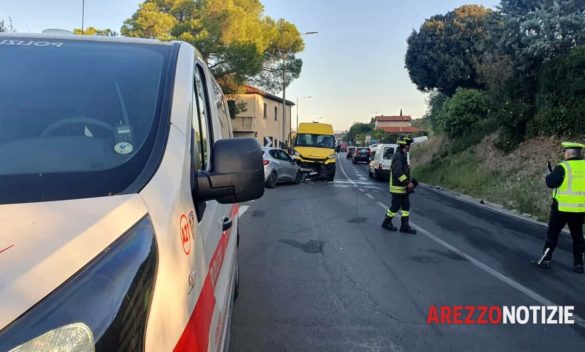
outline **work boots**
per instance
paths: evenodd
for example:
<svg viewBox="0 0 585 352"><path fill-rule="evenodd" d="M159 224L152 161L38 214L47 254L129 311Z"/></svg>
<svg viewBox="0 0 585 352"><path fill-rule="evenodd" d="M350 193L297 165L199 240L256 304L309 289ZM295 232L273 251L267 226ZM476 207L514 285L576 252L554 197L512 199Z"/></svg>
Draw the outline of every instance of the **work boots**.
<svg viewBox="0 0 585 352"><path fill-rule="evenodd" d="M409 224L409 217L402 217L401 219L401 223L400 232L403 233L412 234L416 234L416 230L412 229Z"/></svg>
<svg viewBox="0 0 585 352"><path fill-rule="evenodd" d="M386 216L385 215L384 223L383 221L382 228L383 228L390 231L397 231L397 228L393 226L392 221L392 217Z"/></svg>

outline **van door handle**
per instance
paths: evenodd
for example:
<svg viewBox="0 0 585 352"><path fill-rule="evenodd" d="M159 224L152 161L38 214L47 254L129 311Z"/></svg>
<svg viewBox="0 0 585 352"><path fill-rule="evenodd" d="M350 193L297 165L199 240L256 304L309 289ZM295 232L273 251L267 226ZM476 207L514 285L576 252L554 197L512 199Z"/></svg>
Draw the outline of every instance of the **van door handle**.
<svg viewBox="0 0 585 352"><path fill-rule="evenodd" d="M226 231L232 228L232 223L233 223L231 218L229 218L225 217L222 222L222 231Z"/></svg>

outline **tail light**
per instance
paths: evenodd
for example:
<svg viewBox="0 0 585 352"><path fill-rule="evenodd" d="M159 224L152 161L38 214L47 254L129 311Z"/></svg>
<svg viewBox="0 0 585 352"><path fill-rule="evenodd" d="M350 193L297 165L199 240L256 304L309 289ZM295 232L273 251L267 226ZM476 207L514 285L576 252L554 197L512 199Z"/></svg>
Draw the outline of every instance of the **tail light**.
<svg viewBox="0 0 585 352"><path fill-rule="evenodd" d="M263 160L263 165L265 166L269 164L270 163L269 160Z"/></svg>

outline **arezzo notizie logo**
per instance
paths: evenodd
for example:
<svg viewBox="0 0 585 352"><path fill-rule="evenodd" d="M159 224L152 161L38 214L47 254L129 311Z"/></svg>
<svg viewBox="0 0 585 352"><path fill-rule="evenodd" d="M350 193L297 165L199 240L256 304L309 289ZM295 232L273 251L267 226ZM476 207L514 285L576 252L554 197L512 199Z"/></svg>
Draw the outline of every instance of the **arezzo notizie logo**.
<svg viewBox="0 0 585 352"><path fill-rule="evenodd" d="M554 325L565 324L575 324L574 310L574 306L439 306L431 305L427 317L427 324L444 325L452 324L457 325L511 325L518 324L522 325L529 324Z"/></svg>

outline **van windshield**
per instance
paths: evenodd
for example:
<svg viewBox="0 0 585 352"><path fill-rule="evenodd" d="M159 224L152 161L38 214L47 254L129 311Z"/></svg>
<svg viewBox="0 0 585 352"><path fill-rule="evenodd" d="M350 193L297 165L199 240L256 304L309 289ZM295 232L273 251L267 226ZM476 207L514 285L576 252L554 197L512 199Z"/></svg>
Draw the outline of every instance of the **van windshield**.
<svg viewBox="0 0 585 352"><path fill-rule="evenodd" d="M153 146L162 93L171 47L164 45L141 45L69 40L26 39L1 37L0 42L0 162L0 204L106 196L123 192L143 170Z"/></svg>
<svg viewBox="0 0 585 352"><path fill-rule="evenodd" d="M302 133L297 135L296 142L296 146L314 147L327 148L334 148L334 137L331 135L307 134Z"/></svg>

